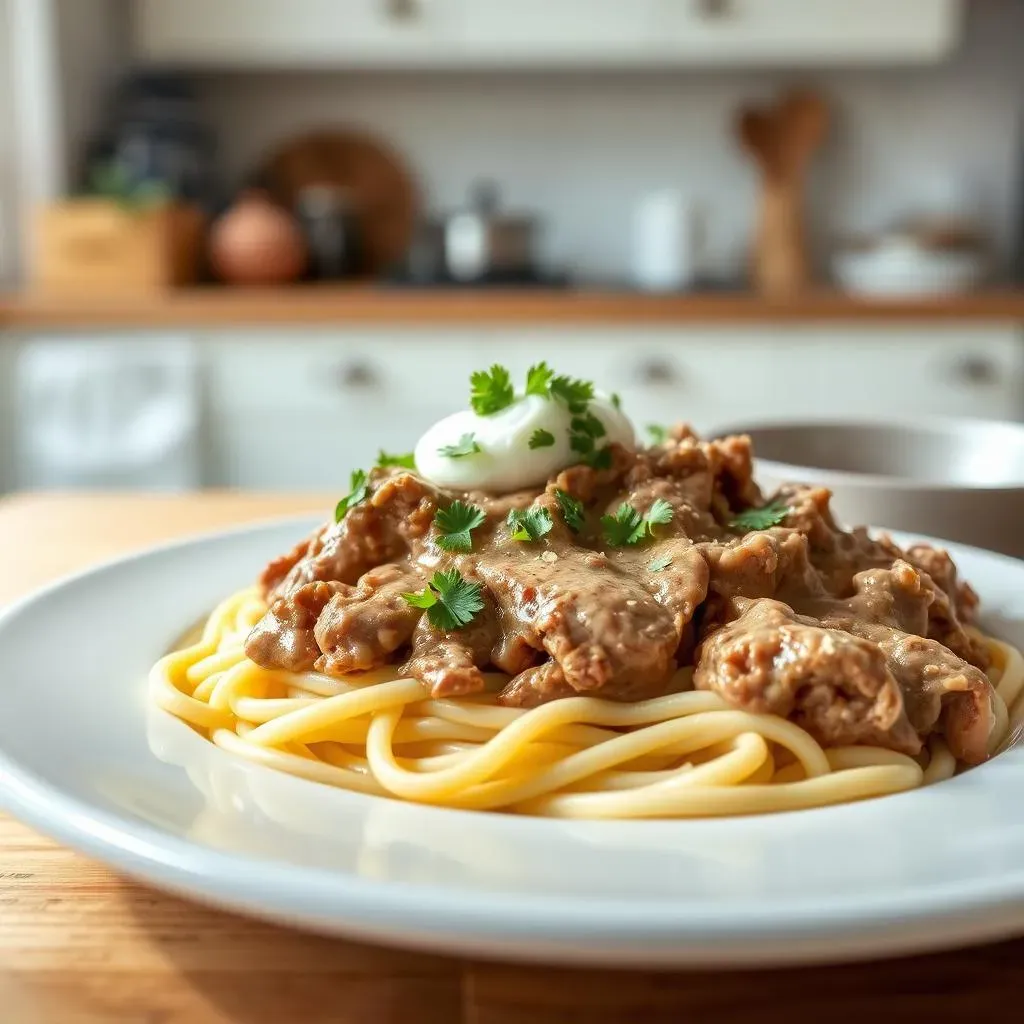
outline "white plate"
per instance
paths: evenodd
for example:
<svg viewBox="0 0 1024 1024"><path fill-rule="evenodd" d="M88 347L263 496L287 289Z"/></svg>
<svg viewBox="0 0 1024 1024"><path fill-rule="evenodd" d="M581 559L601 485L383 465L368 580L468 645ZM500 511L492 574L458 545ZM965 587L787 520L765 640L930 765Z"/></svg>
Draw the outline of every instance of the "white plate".
<svg viewBox="0 0 1024 1024"><path fill-rule="evenodd" d="M843 959L925 950L1024 932L1024 749L1017 747L978 769L932 788L837 808L726 820L662 822L568 822L426 808L336 790L233 759L148 703L145 677L153 660L224 595L251 580L266 558L287 549L315 524L289 520L166 546L74 577L20 603L0 616L0 802L11 813L59 840L138 878L197 899L325 932L435 950L563 962L651 965L731 965ZM1024 563L973 549L950 546L965 575L982 595L987 627L1012 642L1024 645Z"/></svg>

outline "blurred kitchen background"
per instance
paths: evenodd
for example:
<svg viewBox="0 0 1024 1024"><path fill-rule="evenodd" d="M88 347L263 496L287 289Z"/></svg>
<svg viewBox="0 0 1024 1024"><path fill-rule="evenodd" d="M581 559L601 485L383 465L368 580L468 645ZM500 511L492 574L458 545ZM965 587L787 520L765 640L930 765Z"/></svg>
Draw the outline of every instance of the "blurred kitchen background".
<svg viewBox="0 0 1024 1024"><path fill-rule="evenodd" d="M0 0L0 489L103 487L337 490L381 448L407 452L427 425L466 403L469 372L497 360L519 371L538 359L617 391L637 425L686 420L707 431L739 419L951 415L1024 420L1024 2L997 0Z"/></svg>

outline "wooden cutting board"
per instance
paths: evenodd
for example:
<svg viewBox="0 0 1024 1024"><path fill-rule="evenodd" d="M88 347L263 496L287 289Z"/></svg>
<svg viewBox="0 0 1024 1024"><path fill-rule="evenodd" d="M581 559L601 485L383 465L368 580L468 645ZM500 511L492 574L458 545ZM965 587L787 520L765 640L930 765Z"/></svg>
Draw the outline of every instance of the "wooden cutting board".
<svg viewBox="0 0 1024 1024"><path fill-rule="evenodd" d="M926 1021L930 1024L1005 1022L1019 1019L1024 979L1024 940L964 952L847 967L753 972L612 972L495 965L391 950L309 936L203 907L139 886L0 815L0 1024L411 1024L633 1024L881 1024ZM264 496L211 493L192 496L22 496L0 501L0 602L10 600L66 572L160 540L290 512L325 511L333 503L330 496Z"/></svg>

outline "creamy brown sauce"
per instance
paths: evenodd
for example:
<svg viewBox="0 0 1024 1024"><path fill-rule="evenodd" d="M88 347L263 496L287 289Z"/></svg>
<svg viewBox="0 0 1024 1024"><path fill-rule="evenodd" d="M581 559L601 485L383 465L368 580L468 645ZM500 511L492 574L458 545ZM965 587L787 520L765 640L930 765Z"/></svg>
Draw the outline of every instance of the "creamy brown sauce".
<svg viewBox="0 0 1024 1024"><path fill-rule="evenodd" d="M508 705L529 706L576 693L627 702L662 694L679 665L693 665L695 686L716 691L738 708L783 715L805 727L824 745L875 744L914 755L931 732L942 732L958 759L973 764L985 758L993 716L986 652L965 630L978 602L944 552L921 545L902 552L891 540L840 530L832 518L826 489L791 486L773 497L788 509L782 523L746 533L730 525L737 513L766 504L753 477L749 439L739 437L704 443L682 429L664 445L635 453L616 448L610 470L570 467L536 491L500 496L442 491L407 470L375 470L369 498L268 566L260 581L271 607L247 640L247 655L263 667L345 674L391 663L426 683L437 697L483 690L485 669L498 670L513 677L498 699ZM454 568L480 586L484 607L465 628L443 633L401 595L422 589L436 570ZM672 506L673 518L636 546L610 547L599 522L626 501L643 515L657 499ZM434 514L457 499L480 506L487 520L473 532L473 551L451 554L438 545ZM510 508L545 507L554 525L536 542L515 541L505 520ZM585 504L585 522L577 534L566 524L555 493L559 488Z"/></svg>

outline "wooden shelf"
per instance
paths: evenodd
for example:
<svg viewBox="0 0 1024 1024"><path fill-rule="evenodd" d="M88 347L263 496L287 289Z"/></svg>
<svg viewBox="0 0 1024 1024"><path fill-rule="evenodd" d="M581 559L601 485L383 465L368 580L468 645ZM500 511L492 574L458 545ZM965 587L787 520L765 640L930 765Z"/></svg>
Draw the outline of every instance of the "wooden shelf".
<svg viewBox="0 0 1024 1024"><path fill-rule="evenodd" d="M0 328L153 328L195 326L333 325L552 324L594 324L795 323L822 321L911 321L1024 323L1024 290L987 291L938 299L865 300L830 291L815 292L788 300L769 300L752 294L729 292L669 295L646 295L626 291L521 289L407 289L373 285L348 286L300 286L284 289L250 290L208 287L188 289L148 298L59 297L30 294L0 297Z"/></svg>

